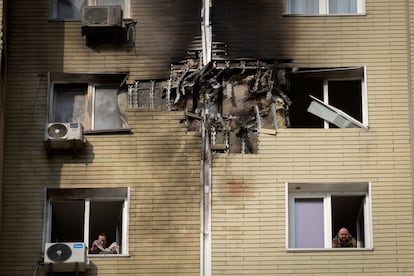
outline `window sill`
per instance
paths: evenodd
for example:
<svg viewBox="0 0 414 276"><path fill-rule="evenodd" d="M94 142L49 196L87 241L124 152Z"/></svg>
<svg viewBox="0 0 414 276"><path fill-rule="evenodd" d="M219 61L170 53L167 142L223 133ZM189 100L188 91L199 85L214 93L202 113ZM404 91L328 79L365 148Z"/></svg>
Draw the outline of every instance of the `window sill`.
<svg viewBox="0 0 414 276"><path fill-rule="evenodd" d="M65 18L67 19L63 18L49 18L48 21L51 22L79 22L82 20L80 19L75 19Z"/></svg>
<svg viewBox="0 0 414 276"><path fill-rule="evenodd" d="M122 128L120 129L99 129L95 130L91 129L89 130L84 130L84 134L86 135L90 135L107 134L127 133L126 134L132 133L132 130L129 128Z"/></svg>
<svg viewBox="0 0 414 276"><path fill-rule="evenodd" d="M366 13L354 14L291 14L285 13L281 15L283 16L281 17L360 17L368 15Z"/></svg>
<svg viewBox="0 0 414 276"><path fill-rule="evenodd" d="M87 254L88 258L97 258L95 259L102 258L126 258L128 257L129 259L130 255L128 254Z"/></svg>
<svg viewBox="0 0 414 276"><path fill-rule="evenodd" d="M345 252L359 251L357 252L364 251L371 251L375 250L371 247L367 247L369 248L288 248L287 247L286 252L290 253L309 252L342 252L347 251Z"/></svg>
<svg viewBox="0 0 414 276"><path fill-rule="evenodd" d="M260 129L257 131L262 133L271 132L267 134L270 134L277 135L278 132L283 132L288 133L293 132L291 133L300 132L329 132L335 133L342 132L350 132L355 133L362 132L366 132L369 130L356 127L354 128L309 128L289 127L291 128L287 128L269 129L271 130L264 129ZM273 134L272 132L276 133L277 134Z"/></svg>

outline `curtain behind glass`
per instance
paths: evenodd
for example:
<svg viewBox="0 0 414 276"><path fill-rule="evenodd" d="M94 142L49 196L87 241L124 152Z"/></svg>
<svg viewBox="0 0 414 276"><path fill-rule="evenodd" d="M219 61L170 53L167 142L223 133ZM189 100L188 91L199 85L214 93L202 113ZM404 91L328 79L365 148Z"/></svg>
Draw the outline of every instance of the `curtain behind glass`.
<svg viewBox="0 0 414 276"><path fill-rule="evenodd" d="M117 129L122 128L122 122L120 117L120 113L118 103L117 89L113 88L107 88L97 87L95 90L94 113L94 129Z"/></svg>
<svg viewBox="0 0 414 276"><path fill-rule="evenodd" d="M322 198L308 198L300 199L296 198L294 203L295 237L295 248L324 248L324 207Z"/></svg>
<svg viewBox="0 0 414 276"><path fill-rule="evenodd" d="M359 0L329 0L329 14L356 14L357 12L357 1Z"/></svg>
<svg viewBox="0 0 414 276"><path fill-rule="evenodd" d="M319 0L290 0L289 3L289 7L288 9L290 14L319 14Z"/></svg>

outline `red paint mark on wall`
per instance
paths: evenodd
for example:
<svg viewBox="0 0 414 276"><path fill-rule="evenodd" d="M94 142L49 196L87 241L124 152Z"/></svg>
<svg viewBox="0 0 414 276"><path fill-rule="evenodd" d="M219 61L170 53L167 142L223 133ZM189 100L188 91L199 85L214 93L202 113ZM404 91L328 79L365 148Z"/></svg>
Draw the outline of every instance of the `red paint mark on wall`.
<svg viewBox="0 0 414 276"><path fill-rule="evenodd" d="M227 183L228 191L229 194L235 196L242 194L244 191L244 182L242 181L236 180L232 180L234 181L230 181Z"/></svg>

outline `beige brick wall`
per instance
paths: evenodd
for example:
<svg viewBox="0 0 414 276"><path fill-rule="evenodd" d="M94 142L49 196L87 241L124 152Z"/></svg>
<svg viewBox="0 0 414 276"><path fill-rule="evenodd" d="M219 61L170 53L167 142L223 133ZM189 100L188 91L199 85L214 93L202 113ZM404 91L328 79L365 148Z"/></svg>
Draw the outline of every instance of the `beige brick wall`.
<svg viewBox="0 0 414 276"><path fill-rule="evenodd" d="M411 92L409 88L410 77L407 70L409 65L408 52L406 1L372 1L366 0L366 16L332 17L283 17L276 20L279 31L268 35L278 41L274 43L275 51L293 59L294 64L300 66L367 66L369 130L351 129L282 129L275 135L260 134L260 153L256 155L213 155L213 247L213 274L219 275L414 275L414 267L411 260L414 254L412 212L412 176L410 146L410 112ZM286 252L286 217L285 182L305 182L318 183L341 182L370 182L372 186L372 215L374 250L355 252Z"/></svg>
<svg viewBox="0 0 414 276"><path fill-rule="evenodd" d="M7 139L5 178L5 201L1 251L1 266L3 275L24 275L32 271L41 253L43 219L44 187L59 188L69 188L130 187L129 238L129 257L98 259L91 259L91 274L96 275L131 275L132 270L136 275L196 275L199 271L199 226L200 216L199 209L200 187L199 183L200 171L200 138L198 133L189 133L180 121L185 118L182 112L167 113L130 110L129 115L129 123L132 130L132 134L110 135L88 135L88 147L76 157L53 155L49 160L42 146L41 130L25 138L19 138L21 132L8 125L9 133ZM43 267L38 274L43 275Z"/></svg>
<svg viewBox="0 0 414 276"><path fill-rule="evenodd" d="M279 275L298 275L303 272L309 275L331 275L336 272L343 276L351 272L356 275L372 272L389 272L383 275L408 275L413 272L414 267L410 261L413 253L412 204L411 191L410 156L408 150L409 138L408 134L398 138L401 144L391 135L382 135L374 130L365 131L356 129L304 130L282 129L275 135L260 134L260 154L254 156L240 155L229 156L215 155L213 169L213 272L220 275L263 275L275 273ZM372 182L372 205L374 250L357 252L306 252L294 253L286 251L286 229L285 182L325 183L334 182Z"/></svg>
<svg viewBox="0 0 414 276"><path fill-rule="evenodd" d="M233 24L220 26L232 32L219 34L217 40L226 42L230 53L240 57L242 50L248 49L249 56L274 56L293 59L297 66L367 66L369 130L351 129L283 129L276 136L260 134L260 153L255 155L213 155L212 266L213 275L375 275L413 275L412 168L410 149L410 115L411 103L407 32L406 1L366 0L367 16L327 17L282 17L282 0L260 5L255 1L243 1L242 8L261 6L260 13L246 13L247 9L239 16L231 17L232 6L227 6L228 19L239 19L242 23L257 19L257 24ZM46 110L47 71L98 72L130 71L130 80L168 78L169 64L185 56L185 47L199 31L198 1L185 1L175 8L169 1L133 1L132 14L137 20L136 47L131 49L95 49L86 47L78 22L48 22L48 1L38 1L34 7L31 0L9 0L9 65L7 91L2 241L0 245L0 268L5 275L27 275L31 273L41 253L43 219L44 187L131 187L129 238L130 258L92 259L94 275L199 275L200 187L200 135L187 132L181 121L184 115L180 112L166 113L129 110L129 123L134 133L119 135L91 135L87 137L90 145L79 157L54 157L48 160L42 144ZM374 250L353 252L286 252L285 182L305 182L371 182ZM172 11L166 17L164 10Z"/></svg>

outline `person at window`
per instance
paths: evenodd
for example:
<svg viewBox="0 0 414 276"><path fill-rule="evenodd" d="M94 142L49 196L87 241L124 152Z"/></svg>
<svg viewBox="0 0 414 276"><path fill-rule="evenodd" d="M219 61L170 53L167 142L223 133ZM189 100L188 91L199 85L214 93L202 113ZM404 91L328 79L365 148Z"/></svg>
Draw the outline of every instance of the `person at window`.
<svg viewBox="0 0 414 276"><path fill-rule="evenodd" d="M118 254L119 250L119 248L116 242L113 242L108 248L107 245L107 239L106 234L102 233L98 235L98 239L93 242L89 250L90 255L91 254Z"/></svg>
<svg viewBox="0 0 414 276"><path fill-rule="evenodd" d="M334 238L332 242L332 246L333 248L350 247L357 247L357 245L356 240L352 237L347 228L343 227L342 227Z"/></svg>

